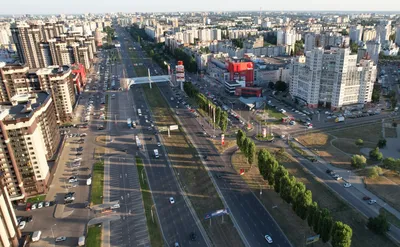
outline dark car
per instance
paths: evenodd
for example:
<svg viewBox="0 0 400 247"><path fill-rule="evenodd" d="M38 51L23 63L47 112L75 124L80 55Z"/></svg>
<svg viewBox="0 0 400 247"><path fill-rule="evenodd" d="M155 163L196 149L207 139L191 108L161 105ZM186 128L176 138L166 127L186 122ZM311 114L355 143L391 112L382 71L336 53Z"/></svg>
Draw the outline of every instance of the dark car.
<svg viewBox="0 0 400 247"><path fill-rule="evenodd" d="M371 198L367 196L364 196L362 199L366 201L369 200L371 200Z"/></svg>
<svg viewBox="0 0 400 247"><path fill-rule="evenodd" d="M190 239L191 241L195 241L197 238L197 237L196 233L192 232L191 234L190 232Z"/></svg>
<svg viewBox="0 0 400 247"><path fill-rule="evenodd" d="M33 219L33 217L31 216L24 216L26 217L22 217L22 220L28 223L32 221Z"/></svg>
<svg viewBox="0 0 400 247"><path fill-rule="evenodd" d="M222 175L218 173L219 174L216 174L217 179L218 178L222 178Z"/></svg>
<svg viewBox="0 0 400 247"><path fill-rule="evenodd" d="M327 168L326 173L331 174L333 171L329 169L328 170Z"/></svg>

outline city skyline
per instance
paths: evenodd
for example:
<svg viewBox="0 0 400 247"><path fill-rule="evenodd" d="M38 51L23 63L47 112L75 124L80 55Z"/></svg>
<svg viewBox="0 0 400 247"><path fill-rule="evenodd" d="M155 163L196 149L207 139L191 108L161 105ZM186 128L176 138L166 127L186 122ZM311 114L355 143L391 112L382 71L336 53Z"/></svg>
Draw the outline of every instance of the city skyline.
<svg viewBox="0 0 400 247"><path fill-rule="evenodd" d="M56 4L49 0L44 0L32 1L24 0L16 2L9 2L7 7L0 11L0 15L14 15L31 14L35 15L60 14L95 13L124 12L182 12L213 11L259 11L260 9L265 12L270 11L307 11L311 12L316 11L325 11L338 12L342 11L367 12L393 12L400 11L392 8L397 5L395 0L371 1L365 1L357 0L349 2L344 0L325 2L309 0L300 2L293 0L288 0L283 3L279 2L267 3L260 0L255 0L236 3L233 7L228 1L220 1L216 3L210 0L204 0L200 4L188 6L187 3L181 0L173 0L166 2L160 2L156 0L145 1L132 3L125 0L118 0L99 4L94 0L82 1L73 0L68 2L59 2ZM43 9L41 6L47 6Z"/></svg>

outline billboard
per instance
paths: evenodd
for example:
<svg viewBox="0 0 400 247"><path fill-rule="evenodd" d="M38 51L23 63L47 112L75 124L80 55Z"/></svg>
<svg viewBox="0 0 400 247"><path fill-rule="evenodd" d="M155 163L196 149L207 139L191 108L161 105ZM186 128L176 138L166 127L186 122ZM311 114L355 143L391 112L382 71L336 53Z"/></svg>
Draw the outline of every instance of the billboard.
<svg viewBox="0 0 400 247"><path fill-rule="evenodd" d="M224 138L224 134L221 134L221 144L224 145L225 143Z"/></svg>
<svg viewBox="0 0 400 247"><path fill-rule="evenodd" d="M172 130L178 130L178 125L173 125L169 126L169 129Z"/></svg>
<svg viewBox="0 0 400 247"><path fill-rule="evenodd" d="M176 81L179 82L184 82L185 80L185 71L184 66L182 61L178 61L178 63L175 68L176 72Z"/></svg>
<svg viewBox="0 0 400 247"><path fill-rule="evenodd" d="M225 214L228 215L229 215L229 210L227 209L220 209L222 210L218 210L214 212L206 214L205 219L205 220L210 219L213 217L221 216Z"/></svg>

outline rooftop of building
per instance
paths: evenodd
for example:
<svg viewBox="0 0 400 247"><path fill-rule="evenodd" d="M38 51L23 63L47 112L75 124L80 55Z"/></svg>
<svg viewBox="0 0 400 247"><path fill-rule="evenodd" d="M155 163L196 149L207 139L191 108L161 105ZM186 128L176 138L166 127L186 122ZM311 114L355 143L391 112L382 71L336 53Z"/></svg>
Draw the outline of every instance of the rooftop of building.
<svg viewBox="0 0 400 247"><path fill-rule="evenodd" d="M20 118L28 118L32 116L35 111L51 97L47 92L38 92L36 93L19 95L15 95L15 96L11 98L12 105L1 105L0 116L5 112L7 112L6 116L1 117L3 121L14 121Z"/></svg>
<svg viewBox="0 0 400 247"><path fill-rule="evenodd" d="M57 75L61 75L67 72L71 69L70 66L64 65L62 66L50 66L46 68L43 68L36 70L36 74L41 75L50 75L48 74Z"/></svg>

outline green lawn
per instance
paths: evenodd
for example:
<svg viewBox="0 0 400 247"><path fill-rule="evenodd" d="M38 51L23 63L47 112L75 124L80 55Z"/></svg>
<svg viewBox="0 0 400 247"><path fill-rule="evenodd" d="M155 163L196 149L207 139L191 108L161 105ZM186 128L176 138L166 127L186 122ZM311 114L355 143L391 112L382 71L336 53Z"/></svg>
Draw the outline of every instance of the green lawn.
<svg viewBox="0 0 400 247"><path fill-rule="evenodd" d="M101 204L103 203L103 190L104 170L104 161L102 160L95 163L93 169L93 175L91 193L91 203L92 205Z"/></svg>
<svg viewBox="0 0 400 247"><path fill-rule="evenodd" d="M38 196L28 198L27 201L29 203L34 203L41 202L45 201L46 196L45 194L43 195L36 195Z"/></svg>
<svg viewBox="0 0 400 247"><path fill-rule="evenodd" d="M93 225L94 226L89 226L88 231L88 233L86 239L86 247L101 247L102 228L101 225Z"/></svg>
<svg viewBox="0 0 400 247"><path fill-rule="evenodd" d="M137 75L137 77L144 77L148 76L148 69L146 67L142 66L134 66L134 69Z"/></svg>
<svg viewBox="0 0 400 247"><path fill-rule="evenodd" d="M265 111L268 115L268 116L273 118L280 119L288 116L286 116L286 115L280 112L275 109L267 107L265 107Z"/></svg>
<svg viewBox="0 0 400 247"><path fill-rule="evenodd" d="M154 207L153 208L153 216L152 218L151 210L154 203L152 199L151 192L148 184L146 174L144 170L143 172L144 166L141 158L136 157L136 163L139 176L140 183L142 196L144 204L145 211L147 223L147 226L149 231L151 246L155 247L159 247L163 246L162 234L161 233Z"/></svg>

